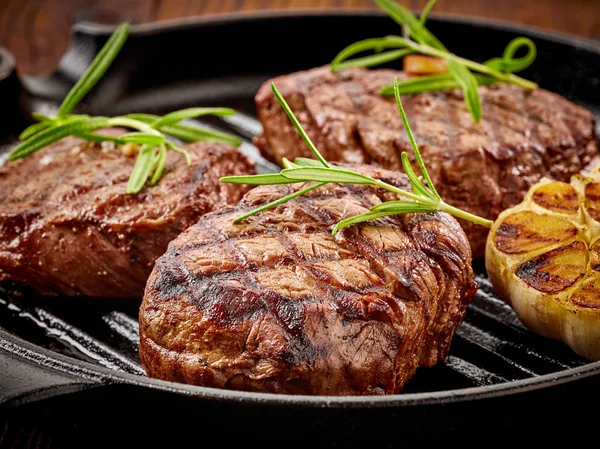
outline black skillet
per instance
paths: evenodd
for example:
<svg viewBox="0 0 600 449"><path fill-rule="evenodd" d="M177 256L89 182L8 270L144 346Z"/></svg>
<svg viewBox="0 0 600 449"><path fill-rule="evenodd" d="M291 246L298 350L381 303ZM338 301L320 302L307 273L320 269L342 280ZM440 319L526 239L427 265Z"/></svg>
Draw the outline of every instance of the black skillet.
<svg viewBox="0 0 600 449"><path fill-rule="evenodd" d="M560 434L568 435L570 442L586 441L596 427L595 408L600 398L600 362L590 363L575 356L562 344L537 337L522 327L511 311L498 300L478 265L480 290L456 336L448 360L437 368L419 370L402 394L384 397L313 397L258 394L197 387L148 379L143 375L135 352L137 303L94 302L64 299L37 301L27 297L13 298L0 291L0 408L7 417L26 416L53 431L92 446L157 446L185 444L238 446L413 447L492 447L529 441L539 444L553 443ZM104 116L130 112L163 112L194 105L232 106L241 113L232 120L207 123L234 132L249 141L260 129L254 114L253 97L260 84L271 76L327 64L341 48L359 39L399 33L395 22L377 13L320 13L240 15L132 27L132 34L117 60L79 110ZM538 60L522 75L598 113L600 109L600 45L589 41L491 22L431 17L430 28L451 50L478 61L500 54L510 39L521 34L533 38L538 47ZM1 144L4 152L10 149L32 110L52 112L112 31L107 27L81 23L75 27L71 45L54 74L44 79L15 76L10 56L0 51ZM248 143L242 149L257 157Z"/></svg>

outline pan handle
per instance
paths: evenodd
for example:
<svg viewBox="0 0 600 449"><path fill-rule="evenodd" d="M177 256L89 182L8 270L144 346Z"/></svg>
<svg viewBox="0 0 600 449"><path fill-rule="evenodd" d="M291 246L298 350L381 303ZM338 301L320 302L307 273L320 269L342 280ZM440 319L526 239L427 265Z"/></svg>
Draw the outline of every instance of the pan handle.
<svg viewBox="0 0 600 449"><path fill-rule="evenodd" d="M15 59L9 51L0 46L0 99L2 99L2 105L0 109L0 142L10 135L15 134L15 138L23 128L27 125L28 119L28 115L27 111L29 107L28 99L25 93L20 79L17 73L16 68Z"/></svg>
<svg viewBox="0 0 600 449"><path fill-rule="evenodd" d="M101 386L108 383L96 377L72 374L60 369L60 363L56 363L51 359L43 359L37 353L37 359L29 354L22 354L28 350L23 348L13 351L8 341L2 339L0 334L0 411L15 408L21 405L46 399L59 395L69 394L80 391Z"/></svg>

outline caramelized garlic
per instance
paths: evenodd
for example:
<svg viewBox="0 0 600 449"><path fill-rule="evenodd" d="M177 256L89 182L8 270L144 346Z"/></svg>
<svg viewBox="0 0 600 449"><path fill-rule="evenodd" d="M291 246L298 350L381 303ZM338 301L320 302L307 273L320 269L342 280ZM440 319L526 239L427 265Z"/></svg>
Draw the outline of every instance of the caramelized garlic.
<svg viewBox="0 0 600 449"><path fill-rule="evenodd" d="M569 183L544 179L531 187L524 200L515 207L503 211L495 222L489 234L486 246L486 267L491 281L501 298L511 306L525 326L540 335L562 341L578 354L590 360L600 360L600 166L587 175L574 175Z"/></svg>

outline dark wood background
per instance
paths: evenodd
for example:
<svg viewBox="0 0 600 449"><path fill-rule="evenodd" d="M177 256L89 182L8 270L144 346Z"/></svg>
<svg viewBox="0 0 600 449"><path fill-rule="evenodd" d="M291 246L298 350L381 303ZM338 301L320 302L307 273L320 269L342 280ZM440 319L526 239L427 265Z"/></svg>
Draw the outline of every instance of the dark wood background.
<svg viewBox="0 0 600 449"><path fill-rule="evenodd" d="M115 24L126 20L133 24L212 14L225 14L233 11L250 13L264 10L319 9L335 8L348 9L376 9L373 0L0 0L0 45L7 47L15 56L21 74L42 75L52 71L68 45L71 25L75 22L81 20ZM600 37L600 0L440 0L433 10L438 13L482 17L515 22L564 33L587 37ZM415 10L420 10L427 0L401 0L401 3Z"/></svg>
<svg viewBox="0 0 600 449"><path fill-rule="evenodd" d="M214 14L226 14L230 12L243 12L254 13L266 10L315 9L339 8L344 9L372 9L376 8L371 0L0 0L0 45L6 47L15 55L20 74L43 75L53 70L68 44L72 24L81 20L115 24L125 20L135 24ZM600 37L600 0L440 0L434 11L441 14L454 14L503 20L584 37ZM7 420L0 418L0 448L46 448L57 447L52 443L53 437L26 420ZM415 10L420 10L427 0L404 0L400 2Z"/></svg>

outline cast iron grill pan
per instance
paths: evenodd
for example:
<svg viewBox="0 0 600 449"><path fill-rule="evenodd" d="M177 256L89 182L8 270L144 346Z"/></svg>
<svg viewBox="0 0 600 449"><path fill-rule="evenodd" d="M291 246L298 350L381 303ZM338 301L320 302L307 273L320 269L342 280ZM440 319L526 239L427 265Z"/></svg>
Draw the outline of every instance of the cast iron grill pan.
<svg viewBox="0 0 600 449"><path fill-rule="evenodd" d="M509 307L497 298L480 261L474 264L479 290L462 325L457 329L448 359L434 368L420 368L400 395L381 397L317 397L269 395L204 388L147 379L138 359L138 302L73 298L34 299L27 291L17 298L0 289L0 407L13 413L47 413L52 409L62 424L75 422L82 404L95 404L85 412L94 417L72 431L110 419L113 427L127 429L137 443L143 437L130 426L136 417L150 422L153 408L165 429L197 426L197 418L214 431L227 432L227 441L248 441L247 433L267 425L270 438L285 438L288 443L333 445L363 442L395 447L400 438L407 446L460 441L462 448L491 438L512 440L517 430L537 428L538 442L550 437L546 430L553 429L559 413L562 426L570 420L580 429L594 425L579 409L600 395L600 362L590 363L561 343L542 338L526 330ZM241 150L255 160L263 173L276 167L260 158L250 139L262 129L255 115L253 97L262 82L273 76L327 64L343 46L360 39L399 33L393 22L377 13L342 13L267 14L136 26L115 64L79 108L84 114L111 115L133 112L165 113L182 107L218 105L238 109L238 116L206 120L202 124L235 133L245 140ZM501 53L506 42L520 34L533 38L538 47L538 60L522 75L590 109L600 122L600 46L591 42L498 24L432 17L430 29L458 53L479 61ZM32 110L51 114L108 37L111 28L90 24L76 25L70 47L56 71L47 78L18 77L9 71L0 82L0 94L9 99L10 125L0 129L1 150L5 155L14 145ZM169 441L190 437L189 433L168 431ZM0 52L0 65L11 63L9 55ZM239 431L229 432L233 423Z"/></svg>

